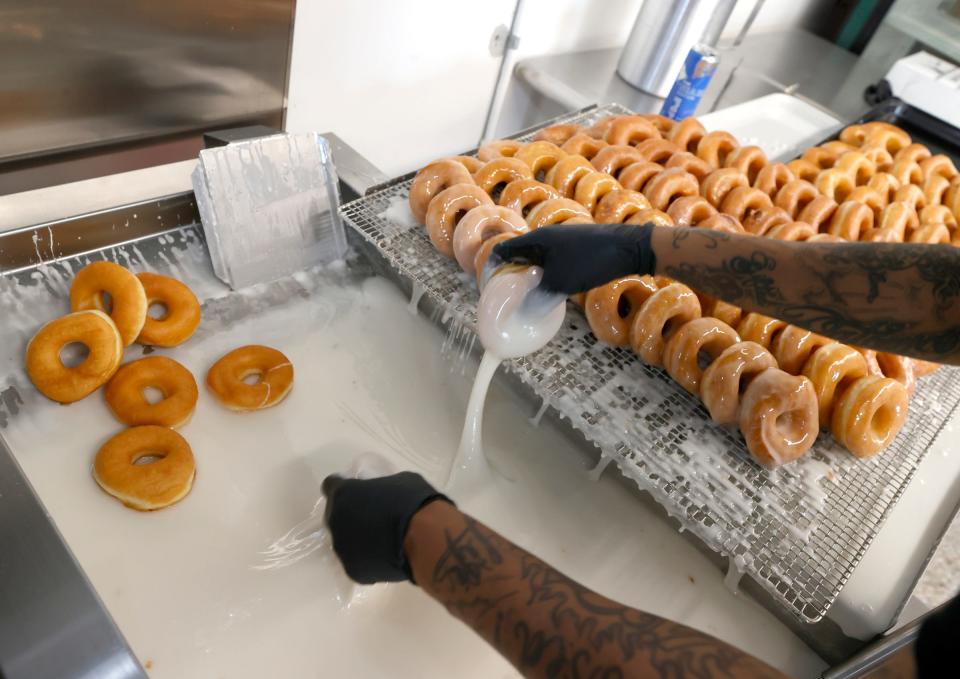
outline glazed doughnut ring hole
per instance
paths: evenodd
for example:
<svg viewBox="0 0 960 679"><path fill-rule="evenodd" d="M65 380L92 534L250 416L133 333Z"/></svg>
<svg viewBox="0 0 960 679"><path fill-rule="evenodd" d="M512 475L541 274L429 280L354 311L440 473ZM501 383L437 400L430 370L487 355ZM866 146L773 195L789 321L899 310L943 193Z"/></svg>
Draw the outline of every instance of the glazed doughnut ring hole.
<svg viewBox="0 0 960 679"><path fill-rule="evenodd" d="M147 313L148 318L159 321L165 320L169 314L169 308L162 302L153 302L148 306Z"/></svg>
<svg viewBox="0 0 960 679"><path fill-rule="evenodd" d="M240 381L250 386L254 386L260 383L263 379L264 373L260 370L251 370L240 377Z"/></svg>
<svg viewBox="0 0 960 679"><path fill-rule="evenodd" d="M89 347L79 341L74 341L63 346L59 353L59 359L65 368L71 369L82 365L87 359L90 353Z"/></svg>
<svg viewBox="0 0 960 679"><path fill-rule="evenodd" d="M142 389L142 395L145 401L150 405L154 405L162 401L167 398L167 394L162 390L156 387L151 386L147 386Z"/></svg>

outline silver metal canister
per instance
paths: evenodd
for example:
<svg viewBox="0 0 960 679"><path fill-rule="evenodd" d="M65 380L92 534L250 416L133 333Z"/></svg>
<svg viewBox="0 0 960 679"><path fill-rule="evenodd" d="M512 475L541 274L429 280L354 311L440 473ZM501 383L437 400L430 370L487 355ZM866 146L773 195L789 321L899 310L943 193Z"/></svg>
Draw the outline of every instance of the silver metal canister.
<svg viewBox="0 0 960 679"><path fill-rule="evenodd" d="M646 92L663 98L668 94L687 55L694 44L699 43L714 46L735 5L737 0L644 0L634 26L621 55L617 69L620 76L630 84Z"/></svg>

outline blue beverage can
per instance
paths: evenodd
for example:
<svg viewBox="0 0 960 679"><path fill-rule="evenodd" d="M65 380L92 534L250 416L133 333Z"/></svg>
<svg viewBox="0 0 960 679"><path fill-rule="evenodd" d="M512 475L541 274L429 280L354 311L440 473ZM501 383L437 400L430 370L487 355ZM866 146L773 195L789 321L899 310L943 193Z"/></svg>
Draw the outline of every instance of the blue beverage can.
<svg viewBox="0 0 960 679"><path fill-rule="evenodd" d="M665 100L660 114L675 120L681 120L694 114L699 103L719 63L719 55L713 48L697 43L689 52L675 82Z"/></svg>

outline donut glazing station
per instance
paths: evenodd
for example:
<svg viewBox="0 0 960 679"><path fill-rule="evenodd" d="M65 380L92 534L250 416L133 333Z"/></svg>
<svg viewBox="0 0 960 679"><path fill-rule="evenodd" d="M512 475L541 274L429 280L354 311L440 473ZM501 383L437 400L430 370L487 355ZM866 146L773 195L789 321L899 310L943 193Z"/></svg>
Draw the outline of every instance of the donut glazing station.
<svg viewBox="0 0 960 679"><path fill-rule="evenodd" d="M0 232L0 600L0 674L9 679L30 676L251 676L270 672L288 676L512 676L506 662L410 585L353 590L324 549L278 561L276 547L316 512L320 480L370 449L439 483L456 447L478 348L472 331L477 292L403 215L411 175L389 180L336 136L327 134L339 173L348 235L362 257L233 292L214 277L191 191ZM957 507L959 462L950 452L953 413L960 399L960 374L944 368L919 387L908 422L894 446L872 461L858 463L821 438L809 459L773 474L751 463L738 436L711 425L698 401L623 350L597 345L580 313L569 311L564 328L547 350L507 363L491 391L484 434L486 451L512 473L475 496L458 499L464 508L602 593L711 632L797 676L814 676L893 624ZM198 335L173 355L200 379L213 360L229 348L254 341L281 347L297 368L295 389L281 407L248 416L222 411L204 394L185 433L198 460L193 493L174 507L145 515L128 510L101 492L89 475L97 446L119 429L98 395L65 408L49 402L32 388L23 370L23 346L41 323L63 312L73 274L98 258L173 276L190 286L204 305ZM581 123L621 109L608 105L563 117Z"/></svg>

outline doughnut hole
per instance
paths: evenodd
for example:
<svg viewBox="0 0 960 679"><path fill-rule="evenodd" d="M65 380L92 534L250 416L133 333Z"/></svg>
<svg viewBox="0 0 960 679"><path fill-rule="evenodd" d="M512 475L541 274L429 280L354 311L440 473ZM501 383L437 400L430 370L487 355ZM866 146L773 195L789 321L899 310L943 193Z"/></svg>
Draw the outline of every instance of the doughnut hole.
<svg viewBox="0 0 960 679"><path fill-rule="evenodd" d="M805 435L805 430L802 413L794 410L790 410L782 413L776 418L776 429L783 435L785 440L791 444L796 444L800 442Z"/></svg>
<svg viewBox="0 0 960 679"><path fill-rule="evenodd" d="M253 386L257 385L262 381L263 377L263 373L258 370L246 372L241 378L241 381L248 385Z"/></svg>
<svg viewBox="0 0 960 679"><path fill-rule="evenodd" d="M166 398L166 394L161 389L150 386L145 386L141 392L144 399L149 405L154 405L162 401Z"/></svg>
<svg viewBox="0 0 960 679"><path fill-rule="evenodd" d="M884 438L895 423L896 419L896 414L895 409L885 403L876 409L871 420L870 426L873 433L877 438Z"/></svg>
<svg viewBox="0 0 960 679"><path fill-rule="evenodd" d="M495 204L499 204L500 198L501 195L509 182L509 179L504 181L500 182L493 186L490 192L491 198ZM462 215L458 214L456 219L457 223Z"/></svg>
<svg viewBox="0 0 960 679"><path fill-rule="evenodd" d="M152 451L146 450L141 453L133 460L133 464L139 466L148 465L161 460L167 457L165 453L158 451Z"/></svg>
<svg viewBox="0 0 960 679"><path fill-rule="evenodd" d="M89 355L89 348L81 342L70 342L62 347L59 353L59 359L63 366L67 368L76 368L85 362Z"/></svg>
<svg viewBox="0 0 960 679"><path fill-rule="evenodd" d="M163 302L157 301L151 301L147 310L147 316L152 319L161 321L167 318L169 311L168 307Z"/></svg>

